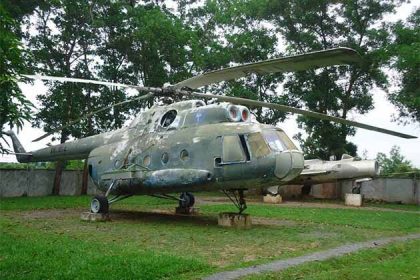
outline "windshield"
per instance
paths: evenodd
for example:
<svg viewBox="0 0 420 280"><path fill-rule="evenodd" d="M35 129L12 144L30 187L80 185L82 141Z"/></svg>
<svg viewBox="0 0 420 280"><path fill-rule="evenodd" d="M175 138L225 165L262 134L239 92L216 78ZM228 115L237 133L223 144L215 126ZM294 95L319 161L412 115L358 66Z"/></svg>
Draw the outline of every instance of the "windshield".
<svg viewBox="0 0 420 280"><path fill-rule="evenodd" d="M268 131L263 131L263 135L268 144L271 149L272 150L276 152L281 152L285 150L296 150L297 148L284 132L280 130L266 130Z"/></svg>

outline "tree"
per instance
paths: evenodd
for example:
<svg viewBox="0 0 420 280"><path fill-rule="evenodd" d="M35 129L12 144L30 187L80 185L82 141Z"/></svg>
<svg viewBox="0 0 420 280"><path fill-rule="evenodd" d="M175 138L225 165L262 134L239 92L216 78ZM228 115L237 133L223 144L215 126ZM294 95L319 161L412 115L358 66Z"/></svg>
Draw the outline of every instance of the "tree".
<svg viewBox="0 0 420 280"><path fill-rule="evenodd" d="M28 35L29 46L33 51L38 71L49 75L93 79L99 79L122 83L141 84L148 86L161 86L166 82L173 82L187 77L187 59L190 34L179 21L165 8L153 3L137 5L132 0L129 4L124 1L115 2L101 1L62 0L54 2L47 7L40 6L36 11L37 22L36 27L37 33ZM37 96L42 105L36 116L35 125L42 128L47 132L51 132L75 119L96 109L125 100L128 95L123 91L96 86L67 83L52 83L47 95ZM125 106L114 108L62 129L58 138L62 144L70 137L80 138L111 129L121 128L128 116L141 109L143 104L134 102ZM61 171L65 163L58 162L56 172L55 186L59 184ZM54 192L58 194L59 188L54 186Z"/></svg>
<svg viewBox="0 0 420 280"><path fill-rule="evenodd" d="M32 104L28 101L22 93L17 84L17 80L25 68L23 57L22 47L16 32L19 28L18 23L12 19L8 11L0 3L0 91L0 138L5 139L3 133L7 126L11 129L14 127L21 129L25 120L30 120ZM8 148L6 147L0 142L0 153L8 152Z"/></svg>
<svg viewBox="0 0 420 280"><path fill-rule="evenodd" d="M89 66L93 61L93 55L97 34L93 31L92 20L93 3L89 1L65 0L54 2L47 6L40 5L35 11L36 25L36 33L27 33L28 46L32 51L34 58L34 66L39 72L50 75L70 77L75 76L86 78L92 78L92 70ZM90 94L93 87L82 87L81 85L68 83L62 84L52 83L46 95L41 95L37 97L42 106L36 114L35 125L43 128L46 132L50 132L80 117L81 112L86 112L86 108L89 108L94 101ZM96 132L93 127L90 119L62 129L58 138L62 144L72 136L77 138L90 135ZM66 164L63 160L56 163L56 172L54 181L53 194L59 194L62 171Z"/></svg>
<svg viewBox="0 0 420 280"><path fill-rule="evenodd" d="M358 51L366 62L364 65L330 67L317 70L304 71L289 75L284 85L285 93L302 107L311 110L347 119L351 113L364 114L373 108L370 90L375 86L383 88L387 85L386 77L380 68L384 62L384 50L389 38L389 34L383 20L386 13L393 12L399 1L384 0L372 1L365 0L361 1L349 0L339 2L326 0L312 1L291 0L273 1L267 0L260 4L263 8L262 18L270 20L285 38L287 54L294 54L342 46L352 48ZM326 121L312 119L299 116L298 120L299 126L305 130L307 136L300 134L296 136L302 146L306 156L328 159L331 154L339 158L343 153L356 154L357 147L345 139L349 135L354 135L355 129L351 127Z"/></svg>
<svg viewBox="0 0 420 280"><path fill-rule="evenodd" d="M101 41L96 54L104 61L99 70L98 75L100 79L129 84L139 84L147 86L162 86L166 83L172 83L180 81L188 77L189 64L191 52L191 39L193 32L189 29L163 5L151 3L139 5L117 2L103 5L99 11L99 26ZM130 112L130 116L136 113L143 107L152 105L152 101L134 102L112 110L114 114L118 114ZM126 100L126 92L117 90L104 89L101 101L106 101L111 99L115 102ZM121 126L123 122L115 124Z"/></svg>
<svg viewBox="0 0 420 280"><path fill-rule="evenodd" d="M393 146L390 151L389 156L383 153L378 153L376 159L380 166L380 175L388 175L394 173L401 173L413 171L415 170L410 161L406 160L404 156L402 155L399 146Z"/></svg>
<svg viewBox="0 0 420 280"><path fill-rule="evenodd" d="M199 73L239 64L259 61L279 56L276 48L277 38L274 32L256 17L255 13L258 9L259 1L235 1L214 0L205 2L202 7L190 8L188 1L181 1L180 6L181 18L196 31L196 41L194 45L191 74L194 75ZM224 93L228 95L262 101L291 105L291 102L287 95L279 96L275 94L278 85L283 79L283 74L264 75L253 74L246 77L233 81L224 82L218 85L207 86L203 90L217 94ZM275 110L258 108L250 108L256 117L258 121L274 124L285 119L285 114Z"/></svg>
<svg viewBox="0 0 420 280"><path fill-rule="evenodd" d="M397 70L400 74L399 85L398 83L399 89L389 94L389 100L399 109L398 120L400 122L416 122L420 123L420 36L420 9L417 9L409 18L406 23L399 21L393 28L395 39L394 43L389 47L390 55L392 58L391 66Z"/></svg>

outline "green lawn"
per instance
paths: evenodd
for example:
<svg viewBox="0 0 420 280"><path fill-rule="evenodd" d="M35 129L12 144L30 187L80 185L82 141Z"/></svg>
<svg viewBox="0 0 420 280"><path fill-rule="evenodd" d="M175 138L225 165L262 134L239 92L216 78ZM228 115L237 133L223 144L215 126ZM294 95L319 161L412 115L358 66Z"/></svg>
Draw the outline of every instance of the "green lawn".
<svg viewBox="0 0 420 280"><path fill-rule="evenodd" d="M87 209L91 197L84 197L65 197L13 198L0 200L0 279L86 279L192 279L223 270L263 263L273 260L297 256L338 246L345 243L368 240L385 236L395 236L420 231L420 215L415 213L351 209L279 207L274 205L252 204L247 210L258 223L248 230L226 229L217 226L217 213L224 211L235 211L234 207L228 204L206 204L199 206L201 215L192 217L174 216L167 211L173 211L176 204L171 201L147 197L133 197L112 206L111 222L103 223L88 223L80 220L80 213ZM160 209L160 213L152 212Z"/></svg>

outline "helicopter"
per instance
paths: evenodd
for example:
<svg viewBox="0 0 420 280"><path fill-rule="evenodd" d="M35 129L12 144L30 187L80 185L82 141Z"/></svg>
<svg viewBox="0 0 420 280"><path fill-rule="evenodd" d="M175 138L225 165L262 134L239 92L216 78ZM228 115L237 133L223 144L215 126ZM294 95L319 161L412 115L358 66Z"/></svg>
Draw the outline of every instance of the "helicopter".
<svg viewBox="0 0 420 280"><path fill-rule="evenodd" d="M92 213L108 213L111 204L134 195L147 195L179 201L179 208L190 209L195 203L194 192L222 190L242 213L247 208L243 191L251 189L262 189L275 185L284 185L290 183L309 184L347 179L373 177L378 174L378 163L373 160L358 160L346 155L338 161L304 160L304 155L281 128L252 120L248 106L269 108L277 110L340 123L409 139L417 137L349 120L284 105L227 96L210 94L194 91L199 87L223 81L239 78L252 73L262 74L298 71L335 65L344 65L361 62L361 56L353 49L339 47L331 49L278 58L226 68L198 75L173 85L161 87L148 87L74 78L31 75L23 75L28 78L64 82L87 83L135 89L146 94L98 110L42 136L34 141L38 141L65 127L99 112L135 100L143 100L157 96L181 97L190 99L163 106L155 105L146 111L139 113L127 127L30 152L26 152L13 131L6 132L11 138L18 162L30 162L81 159L87 159L88 172L93 182L104 195L94 195L89 208ZM202 99L214 99L220 103L207 105ZM181 193L179 198L171 194Z"/></svg>

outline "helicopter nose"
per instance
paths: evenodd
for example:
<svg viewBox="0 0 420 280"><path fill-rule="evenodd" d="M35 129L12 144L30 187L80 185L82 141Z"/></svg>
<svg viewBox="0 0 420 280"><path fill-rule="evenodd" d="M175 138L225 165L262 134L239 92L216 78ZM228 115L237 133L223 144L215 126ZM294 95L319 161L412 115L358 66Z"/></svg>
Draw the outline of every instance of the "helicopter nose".
<svg viewBox="0 0 420 280"><path fill-rule="evenodd" d="M304 167L304 160L303 153L299 151L295 150L288 150L284 151L276 156L276 165L274 173L277 178L281 179L281 181L289 181L291 180L300 174Z"/></svg>

